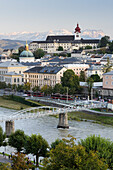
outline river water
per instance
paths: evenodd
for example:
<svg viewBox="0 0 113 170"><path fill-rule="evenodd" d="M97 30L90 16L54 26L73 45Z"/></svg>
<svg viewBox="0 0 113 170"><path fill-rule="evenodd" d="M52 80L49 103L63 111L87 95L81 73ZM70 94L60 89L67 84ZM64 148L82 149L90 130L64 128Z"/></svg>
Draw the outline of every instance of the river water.
<svg viewBox="0 0 113 170"><path fill-rule="evenodd" d="M69 134L73 136L77 138L76 142L77 142L81 139L83 139L92 134L99 135L102 137L108 138L112 140L113 142L113 127L111 126L106 126L89 122L79 121L81 122L75 121L69 121L69 129L57 129L58 122L58 118L55 118L51 116L47 116L43 117L32 119L15 120L15 130L20 129L24 131L27 135L35 134L39 134L48 141L49 145L50 144L58 138L63 139L61 138L67 137L68 133ZM10 115L14 113L16 111L14 110L3 108L0 107L0 116ZM4 122L0 122L0 125L3 129L5 132L5 124ZM9 151L10 153L10 150Z"/></svg>

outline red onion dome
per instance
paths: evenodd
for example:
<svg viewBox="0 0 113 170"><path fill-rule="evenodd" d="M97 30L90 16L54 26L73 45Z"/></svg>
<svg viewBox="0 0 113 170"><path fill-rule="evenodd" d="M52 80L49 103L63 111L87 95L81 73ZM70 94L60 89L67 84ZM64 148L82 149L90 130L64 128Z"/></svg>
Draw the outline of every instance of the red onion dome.
<svg viewBox="0 0 113 170"><path fill-rule="evenodd" d="M81 29L79 28L79 24L77 22L77 27L75 28L75 32L74 33L78 32L81 33Z"/></svg>

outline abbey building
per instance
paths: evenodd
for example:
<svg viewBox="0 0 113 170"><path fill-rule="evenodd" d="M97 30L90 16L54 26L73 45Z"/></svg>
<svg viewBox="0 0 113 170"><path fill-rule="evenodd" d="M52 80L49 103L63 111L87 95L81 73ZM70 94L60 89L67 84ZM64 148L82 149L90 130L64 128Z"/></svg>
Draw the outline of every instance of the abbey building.
<svg viewBox="0 0 113 170"><path fill-rule="evenodd" d="M45 41L32 41L29 46L29 48L32 52L37 50L39 48L44 50L45 52L50 53L56 53L58 50L59 46L63 47L63 51L70 53L74 51L75 50L79 50L81 48L85 48L87 46L92 46L92 48L96 48L97 47L99 43L99 39L85 39L81 38L81 30L79 26L79 25L78 23L75 29L74 34L75 35L58 35L50 36L48 35Z"/></svg>

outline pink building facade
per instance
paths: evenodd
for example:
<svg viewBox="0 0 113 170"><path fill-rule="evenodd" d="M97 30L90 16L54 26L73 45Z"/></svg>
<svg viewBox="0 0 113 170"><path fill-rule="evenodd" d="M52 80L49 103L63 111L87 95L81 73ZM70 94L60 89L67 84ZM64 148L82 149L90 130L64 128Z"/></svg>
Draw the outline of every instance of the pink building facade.
<svg viewBox="0 0 113 170"><path fill-rule="evenodd" d="M108 89L113 89L113 71L109 72L108 72L104 74L103 75L103 88Z"/></svg>

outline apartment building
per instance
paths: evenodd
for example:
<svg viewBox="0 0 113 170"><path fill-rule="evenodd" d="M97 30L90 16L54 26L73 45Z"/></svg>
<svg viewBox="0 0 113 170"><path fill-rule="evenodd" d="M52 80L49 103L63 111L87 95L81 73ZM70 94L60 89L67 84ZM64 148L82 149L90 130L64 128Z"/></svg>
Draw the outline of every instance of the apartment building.
<svg viewBox="0 0 113 170"><path fill-rule="evenodd" d="M46 66L42 67L35 67L28 70L24 72L24 83L25 83L29 82L31 85L31 89L36 86L39 86L40 88L44 86L45 85L51 86L54 87L57 83L61 83L61 77L63 77L63 73L67 70L65 67L61 66L60 67L54 66L55 67L49 66Z"/></svg>

